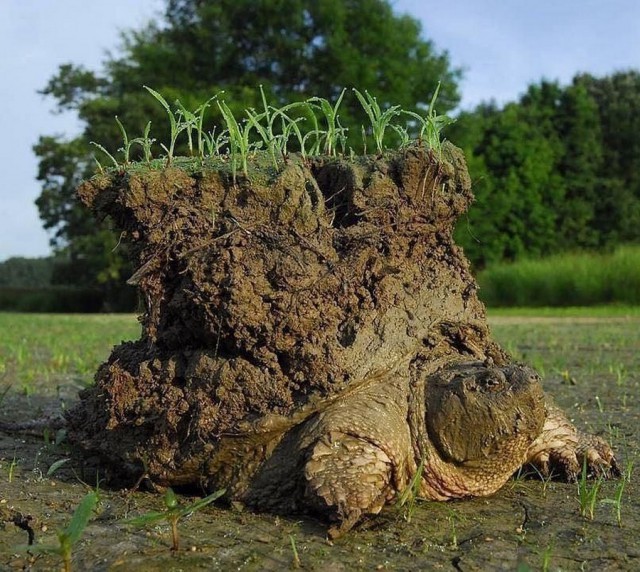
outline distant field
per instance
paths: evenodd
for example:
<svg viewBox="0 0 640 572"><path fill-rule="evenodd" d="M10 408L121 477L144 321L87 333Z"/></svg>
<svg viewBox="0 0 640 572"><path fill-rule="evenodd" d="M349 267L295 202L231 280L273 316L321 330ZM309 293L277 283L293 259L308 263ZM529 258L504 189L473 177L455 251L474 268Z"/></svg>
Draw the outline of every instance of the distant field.
<svg viewBox="0 0 640 572"><path fill-rule="evenodd" d="M535 307L590 306L608 304L640 305L640 246L623 246L608 254L584 253L566 253L542 259L525 260L510 264L494 265L479 273L480 297L489 307L503 307L522 306Z"/></svg>
<svg viewBox="0 0 640 572"><path fill-rule="evenodd" d="M54 389L58 384L86 385L90 383L99 364L106 359L114 346L124 340L139 339L141 326L133 314L38 314L0 313L0 383L10 384L17 390L29 393L44 385Z"/></svg>
<svg viewBox="0 0 640 572"><path fill-rule="evenodd" d="M594 317L601 318L614 317L618 318L623 317L636 317L640 316L640 305L621 305L612 304L601 306L585 306L551 307L491 307L487 309L488 317L512 316L517 317L545 317L582 318Z"/></svg>

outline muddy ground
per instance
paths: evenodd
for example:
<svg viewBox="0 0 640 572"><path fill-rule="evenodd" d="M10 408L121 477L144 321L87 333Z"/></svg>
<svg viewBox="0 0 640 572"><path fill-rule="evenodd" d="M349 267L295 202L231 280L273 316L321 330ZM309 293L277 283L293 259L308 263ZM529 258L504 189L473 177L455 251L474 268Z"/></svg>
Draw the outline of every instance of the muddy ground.
<svg viewBox="0 0 640 572"><path fill-rule="evenodd" d="M169 526L160 525L137 530L123 524L123 519L163 507L161 496L143 492L102 490L99 510L74 549L74 570L282 570L296 567L293 545L298 555L300 568L308 570L604 570L634 570L640 566L640 492L634 473L623 491L620 528L612 504L597 502L593 520L580 516L576 485L521 477L514 478L497 494L489 498L442 503L419 502L411 509L388 508L381 516L368 520L348 535L331 544L326 541L326 528L318 521L296 517L286 518L253 514L219 506L209 507L184 519L180 526L182 546L178 552L171 552ZM490 323L497 341L518 359L524 359L545 374L545 387L582 427L613 441L623 467L640 462L638 387L640 383L640 318L616 319L497 318ZM0 433L0 515L12 509L31 515L36 544L53 545L56 541L56 530L64 527L84 494L96 483L96 474L68 461L51 476L45 474L53 463L70 455L66 445L36 437L15 438ZM0 420L25 419L36 411L59 409L59 396L71 401L79 389L71 379L44 386L34 382L35 393L26 396L10 391L0 407ZM58 570L61 566L58 556L34 554L22 548L28 540L27 532L7 522L0 530L0 570ZM599 500L615 496L619 482L605 482L599 492Z"/></svg>

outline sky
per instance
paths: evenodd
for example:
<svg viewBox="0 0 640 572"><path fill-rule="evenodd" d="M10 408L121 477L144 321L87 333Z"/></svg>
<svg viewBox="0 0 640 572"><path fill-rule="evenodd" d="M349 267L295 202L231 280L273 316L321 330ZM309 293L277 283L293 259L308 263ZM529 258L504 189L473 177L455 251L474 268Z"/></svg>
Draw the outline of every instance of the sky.
<svg viewBox="0 0 640 572"><path fill-rule="evenodd" d="M469 109L483 101L495 100L499 105L517 99L531 83L546 79L568 84L576 73L587 72L600 76L631 68L640 69L640 0L450 0L446 2L430 0L391 0L396 13L410 13L422 23L424 37L432 41L438 51L447 50L452 66L464 69L461 108ZM50 252L49 235L43 228L34 202L41 190L37 179L37 161L31 149L41 135L63 135L70 138L79 133L82 126L72 114L53 114L53 102L37 93L56 72L60 64L71 63L99 71L108 51L117 53L120 30L139 28L162 13L164 0L0 0L0 123L3 133L0 144L3 169L0 185L0 261L13 256L47 256Z"/></svg>

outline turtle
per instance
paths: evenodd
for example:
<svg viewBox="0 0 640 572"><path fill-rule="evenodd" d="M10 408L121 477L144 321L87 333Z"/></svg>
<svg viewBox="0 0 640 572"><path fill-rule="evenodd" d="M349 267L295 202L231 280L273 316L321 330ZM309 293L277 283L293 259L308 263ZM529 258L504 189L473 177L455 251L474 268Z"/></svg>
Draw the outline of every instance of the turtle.
<svg viewBox="0 0 640 572"><path fill-rule="evenodd" d="M201 486L206 490L226 489L227 499L273 513L313 512L330 521L330 536L342 535L367 515L376 514L410 488L423 498L441 500L494 494L522 465L533 464L543 476L553 472L572 481L585 463L588 472L614 476L620 470L608 443L580 432L543 392L540 378L532 368L514 361L493 341L469 262L454 240L454 225L474 199L463 153L448 142L435 151L419 143L385 155L348 158L290 156L276 174L256 160L254 177L234 178L222 164L213 169L151 168L100 175L80 186L77 196L102 219L108 215L124 234L135 271L129 282L137 286L144 302L141 340L120 344L96 373L96 384L82 392L80 402L67 412L68 438L80 450L103 459L117 473L136 482L144 473L155 486Z"/></svg>
<svg viewBox="0 0 640 572"><path fill-rule="evenodd" d="M411 487L420 498L435 501L488 496L498 491L520 468L530 465L543 479L553 475L573 483L582 471L604 478L621 476L621 469L611 446L601 437L579 431L563 412L543 390L540 376L528 365L509 362L499 367L489 357L482 361L457 361L432 372L415 360L403 376L398 369L374 374L350 391L283 418L268 416L236 433L221 435L215 453L207 464L205 489L225 488L227 498L261 511L286 514L309 512L329 521L328 537L337 539L368 515L378 514L384 507L397 501ZM0 423L0 430L27 432L37 428L66 426L72 419L69 415L24 423Z"/></svg>
<svg viewBox="0 0 640 572"><path fill-rule="evenodd" d="M385 506L396 502L411 485L420 498L437 501L494 495L522 466L531 465L544 478L553 474L570 482L576 480L583 468L591 475L609 477L620 476L620 468L610 445L600 437L580 431L543 391L540 376L527 364L509 363L499 367L490 359L450 363L431 374L414 363L406 376L396 372L375 376L351 393L337 398L298 419L289 417L286 430L276 423L263 423L260 431L223 436L216 456L211 460L209 488L226 486L229 497L258 510L280 513L311 512L329 521L328 537L338 538L366 516L379 513Z"/></svg>

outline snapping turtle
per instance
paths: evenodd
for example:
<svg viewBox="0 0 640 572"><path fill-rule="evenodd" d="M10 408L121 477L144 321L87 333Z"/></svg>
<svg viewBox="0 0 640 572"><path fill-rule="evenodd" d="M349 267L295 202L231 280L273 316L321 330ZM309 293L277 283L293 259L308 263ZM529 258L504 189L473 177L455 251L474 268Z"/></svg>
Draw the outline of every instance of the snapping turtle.
<svg viewBox="0 0 640 572"><path fill-rule="evenodd" d="M143 474L159 485L203 485L208 489L226 487L228 496L259 509L283 512L311 509L337 522L333 535L348 529L364 514L375 513L402 491L420 469L419 496L436 499L492 494L524 463L534 463L544 475L555 469L574 479L585 458L589 471L617 472L611 448L599 438L583 435L544 397L537 374L526 366L514 364L491 339L483 307L463 253L452 240L454 222L472 200L470 180L460 151L445 143L440 157L418 145L383 157L362 157L354 160L290 157L283 170L275 175L255 164L249 177L234 178L223 165L187 169L163 168L100 176L80 186L79 197L100 216L110 215L122 232L137 270L131 280L141 291L145 304L142 340L119 345L97 373L95 386L83 392L80 403L68 414L69 438L83 449L111 462L115 475L136 478Z"/></svg>
<svg viewBox="0 0 640 572"><path fill-rule="evenodd" d="M441 500L494 494L523 464L533 464L545 477L552 472L574 481L585 461L588 471L606 476L620 474L612 449L601 438L579 432L543 393L538 375L526 365L509 364L498 367L490 360L453 363L427 375L417 363L403 375L398 371L373 377L351 394L334 399L301 421L294 416L288 420L273 421L254 433L222 437L219 451L208 464L210 484L227 486L231 496L259 509L288 513L310 509L338 523L328 531L334 537L351 528L365 514L378 513L384 505L397 499L420 470L418 495L424 499Z"/></svg>

